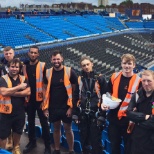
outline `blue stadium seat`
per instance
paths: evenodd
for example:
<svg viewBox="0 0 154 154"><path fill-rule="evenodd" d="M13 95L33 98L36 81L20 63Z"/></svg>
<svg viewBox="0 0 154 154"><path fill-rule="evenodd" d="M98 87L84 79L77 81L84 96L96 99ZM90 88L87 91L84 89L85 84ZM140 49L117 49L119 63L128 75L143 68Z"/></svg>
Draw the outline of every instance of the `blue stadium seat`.
<svg viewBox="0 0 154 154"><path fill-rule="evenodd" d="M108 138L108 132L104 130L102 132L102 142L105 147L105 142Z"/></svg>
<svg viewBox="0 0 154 154"><path fill-rule="evenodd" d="M120 146L121 154L124 154L124 144L121 144Z"/></svg>
<svg viewBox="0 0 154 154"><path fill-rule="evenodd" d="M73 130L78 131L78 125L74 123L76 122L72 121L72 130L75 131Z"/></svg>
<svg viewBox="0 0 154 154"><path fill-rule="evenodd" d="M105 150L103 150L103 154L111 154L109 153Z"/></svg>
<svg viewBox="0 0 154 154"><path fill-rule="evenodd" d="M54 132L54 130L53 123L50 123L50 131L53 132ZM63 136L64 132L64 128L62 123L61 125L61 133Z"/></svg>
<svg viewBox="0 0 154 154"><path fill-rule="evenodd" d="M82 149L80 141L74 140L74 151L78 153L81 153L82 151Z"/></svg>
<svg viewBox="0 0 154 154"><path fill-rule="evenodd" d="M35 132L36 138L40 138L42 135L42 127L38 125L35 125ZM28 133L28 122L26 122L26 125L24 131L26 133Z"/></svg>
<svg viewBox="0 0 154 154"><path fill-rule="evenodd" d="M80 135L78 130L73 130L74 136L74 140L80 141Z"/></svg>
<svg viewBox="0 0 154 154"><path fill-rule="evenodd" d="M78 153L81 153L82 150L80 141L74 140L74 151ZM62 136L62 141L61 145L65 148L68 149L68 146L66 138L63 134Z"/></svg>
<svg viewBox="0 0 154 154"><path fill-rule="evenodd" d="M12 154L12 153L6 150L0 148L0 154Z"/></svg>
<svg viewBox="0 0 154 154"><path fill-rule="evenodd" d="M35 134L37 138L40 138L42 135L42 130L41 126L35 125Z"/></svg>
<svg viewBox="0 0 154 154"><path fill-rule="evenodd" d="M105 148L106 152L111 153L111 143L107 138L105 141Z"/></svg>

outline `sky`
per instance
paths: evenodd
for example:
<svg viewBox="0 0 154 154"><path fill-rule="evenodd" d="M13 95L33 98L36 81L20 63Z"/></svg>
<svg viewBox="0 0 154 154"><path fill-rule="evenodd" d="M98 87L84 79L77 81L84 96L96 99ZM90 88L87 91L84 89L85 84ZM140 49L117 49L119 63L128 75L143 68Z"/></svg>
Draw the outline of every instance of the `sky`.
<svg viewBox="0 0 154 154"><path fill-rule="evenodd" d="M60 3L77 2L81 2L92 3L92 4L97 6L98 4L98 0L0 0L0 3L2 7L11 6L15 6L19 7L19 4L46 4L51 5L57 3L57 4ZM138 2L139 3L149 3L154 4L154 0L133 0L134 3ZM123 1L125 0L109 0L109 4L115 3L118 4L122 2Z"/></svg>

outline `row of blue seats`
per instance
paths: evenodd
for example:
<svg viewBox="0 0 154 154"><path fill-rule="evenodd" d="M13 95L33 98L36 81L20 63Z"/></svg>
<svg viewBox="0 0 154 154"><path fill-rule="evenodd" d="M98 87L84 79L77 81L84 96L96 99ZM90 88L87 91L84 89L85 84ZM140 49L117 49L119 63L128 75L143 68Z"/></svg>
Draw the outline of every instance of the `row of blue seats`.
<svg viewBox="0 0 154 154"><path fill-rule="evenodd" d="M126 22L125 24L130 28L154 28L154 22Z"/></svg>
<svg viewBox="0 0 154 154"><path fill-rule="evenodd" d="M72 128L74 135L74 151L78 153L81 153L82 151L82 149L80 141L80 137L78 127L73 121L72 123ZM108 123L107 121L107 126L102 132L102 144L104 148L103 153L105 154L109 154L111 153L111 149L110 144L111 144L108 137ZM62 146L67 149L68 149L68 146L63 125L61 127L61 133L62 135L60 140L61 146ZM36 125L35 127L36 137L39 138L42 136L42 130L41 126ZM54 130L53 124L50 124L50 132L51 144L54 144L53 134ZM124 145L125 144L121 143L121 154L124 154ZM26 127L25 131L28 132L28 122L26 123Z"/></svg>

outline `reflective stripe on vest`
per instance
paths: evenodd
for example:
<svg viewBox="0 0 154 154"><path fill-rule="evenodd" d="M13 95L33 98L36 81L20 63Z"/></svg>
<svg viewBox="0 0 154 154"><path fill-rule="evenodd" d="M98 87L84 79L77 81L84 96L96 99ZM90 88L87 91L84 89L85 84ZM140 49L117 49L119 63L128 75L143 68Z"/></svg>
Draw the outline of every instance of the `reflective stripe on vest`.
<svg viewBox="0 0 154 154"><path fill-rule="evenodd" d="M72 108L73 107L72 102L72 86L70 82L70 76L71 68L69 67L64 66L64 85L66 89L68 97L67 104L69 106ZM43 110L48 109L49 105L50 93L51 80L52 78L53 68L49 68L51 69L47 69L46 74L46 75L48 82L47 88L45 96L42 107Z"/></svg>
<svg viewBox="0 0 154 154"><path fill-rule="evenodd" d="M138 89L139 84L141 80L141 78L136 74L134 74L131 79L130 79L127 93L123 102L122 103L118 112L118 118L120 119L123 117L121 116L126 116L126 113L125 113L127 109L132 96ZM113 92L112 96L116 97L117 99L118 97L118 93L119 85L122 73L123 72L116 72L118 73L114 73L111 78L111 80L113 87Z"/></svg>
<svg viewBox="0 0 154 154"><path fill-rule="evenodd" d="M98 106L99 108L101 100L100 86L97 80L95 83L95 90L99 99ZM78 77L79 93L79 100L81 100L81 94L83 86L83 83L81 79L81 76Z"/></svg>
<svg viewBox="0 0 154 154"><path fill-rule="evenodd" d="M11 97L9 96L4 96L0 95L0 113L10 114L12 111ZM4 79L7 84L7 88L12 88L12 83L8 75L8 74L5 75L1 77L4 78ZM19 75L20 82L23 83L25 80L25 76Z"/></svg>
<svg viewBox="0 0 154 154"><path fill-rule="evenodd" d="M37 66L36 67L36 101L43 101L43 73L45 65L45 63L43 62L38 62ZM26 65L24 65L23 70L23 72L26 78L28 79L28 76L26 70Z"/></svg>
<svg viewBox="0 0 154 154"><path fill-rule="evenodd" d="M38 62L38 63L36 67L36 101L43 101L43 74L45 63L43 62Z"/></svg>

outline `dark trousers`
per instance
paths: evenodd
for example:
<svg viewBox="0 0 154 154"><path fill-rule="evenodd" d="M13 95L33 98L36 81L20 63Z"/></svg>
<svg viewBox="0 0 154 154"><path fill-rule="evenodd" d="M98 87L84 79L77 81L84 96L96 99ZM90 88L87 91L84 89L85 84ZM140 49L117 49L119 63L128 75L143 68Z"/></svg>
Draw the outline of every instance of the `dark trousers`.
<svg viewBox="0 0 154 154"><path fill-rule="evenodd" d="M97 122L96 118L90 117L86 116L88 115L84 115L80 117L79 129L80 131L80 138L83 151L84 154L88 154L89 152L88 147L91 146L92 146L92 149L91 154L102 154L102 150L103 150L101 138L102 137L102 133L101 129L97 126Z"/></svg>
<svg viewBox="0 0 154 154"><path fill-rule="evenodd" d="M123 137L124 142L125 154L130 154L129 151L129 144L130 136L127 132L127 129L128 125L122 125L110 122L109 125L109 130L108 135L109 133L109 139L111 143L111 154L120 154L120 145Z"/></svg>
<svg viewBox="0 0 154 154"><path fill-rule="evenodd" d="M49 147L50 145L50 135L49 126L47 120L47 119L44 115L42 109L40 108L41 102L31 101L28 103L27 109L28 119L28 131L29 141L36 142L35 129L35 120L36 110L42 127L42 137L44 141L45 145L45 147Z"/></svg>

